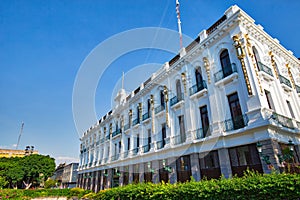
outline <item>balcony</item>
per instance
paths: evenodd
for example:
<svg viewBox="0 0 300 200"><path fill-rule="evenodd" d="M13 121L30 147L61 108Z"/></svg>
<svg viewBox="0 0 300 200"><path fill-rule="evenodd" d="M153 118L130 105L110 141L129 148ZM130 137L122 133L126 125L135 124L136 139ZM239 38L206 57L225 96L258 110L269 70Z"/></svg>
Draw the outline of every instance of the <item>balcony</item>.
<svg viewBox="0 0 300 200"><path fill-rule="evenodd" d="M190 96L194 94L199 92L205 88L207 88L206 82L203 80L203 81L199 83L194 85L190 88L189 87Z"/></svg>
<svg viewBox="0 0 300 200"><path fill-rule="evenodd" d="M130 124L129 123L124 126L124 131L128 130L130 128Z"/></svg>
<svg viewBox="0 0 300 200"><path fill-rule="evenodd" d="M215 82L217 82L227 77L236 72L237 72L236 64L234 63L233 63L229 66L228 66L225 68L215 73L214 76Z"/></svg>
<svg viewBox="0 0 300 200"><path fill-rule="evenodd" d="M121 134L121 129L118 129L112 133L112 137L114 137L120 134Z"/></svg>
<svg viewBox="0 0 300 200"><path fill-rule="evenodd" d="M110 139L110 135L109 133L106 137L106 140L109 140Z"/></svg>
<svg viewBox="0 0 300 200"><path fill-rule="evenodd" d="M146 144L148 145L145 145L141 148L143 148L143 152L146 153L150 151L150 146L151 148L150 144Z"/></svg>
<svg viewBox="0 0 300 200"><path fill-rule="evenodd" d="M137 154L139 150L139 148L137 147L131 150L133 156L137 155Z"/></svg>
<svg viewBox="0 0 300 200"><path fill-rule="evenodd" d="M150 118L149 112L148 112L144 114L143 113L142 120L144 121Z"/></svg>
<svg viewBox="0 0 300 200"><path fill-rule="evenodd" d="M156 107L155 110L155 114L156 114L164 110L165 108L165 106L164 105L160 105Z"/></svg>
<svg viewBox="0 0 300 200"><path fill-rule="evenodd" d="M133 126L134 126L140 123L140 122L139 118L137 118L133 120Z"/></svg>
<svg viewBox="0 0 300 200"><path fill-rule="evenodd" d="M296 90L296 91L299 95L300 91L300 86L296 85L295 84Z"/></svg>
<svg viewBox="0 0 300 200"><path fill-rule="evenodd" d="M161 149L164 148L165 144L165 141L163 140L159 141L157 141L156 144L157 145L157 149Z"/></svg>
<svg viewBox="0 0 300 200"><path fill-rule="evenodd" d="M239 115L241 116L237 116L232 119L228 119L223 122L223 130L226 131L236 130L244 127L248 124L248 119L247 115Z"/></svg>
<svg viewBox="0 0 300 200"><path fill-rule="evenodd" d="M174 96L174 97L170 99L170 106L172 106L183 100L184 100L184 95L182 94L179 96Z"/></svg>
<svg viewBox="0 0 300 200"><path fill-rule="evenodd" d="M273 111L272 117L276 122L280 124L284 127L293 129L296 127L294 127L292 119L282 115L278 114L274 112Z"/></svg>
<svg viewBox="0 0 300 200"><path fill-rule="evenodd" d="M201 139L205 137L208 131L208 129L204 135L204 131L203 128L198 128L200 129L195 130L193 134L194 134L194 139Z"/></svg>
<svg viewBox="0 0 300 200"><path fill-rule="evenodd" d="M185 135L177 135L172 138L173 140L173 145L176 145L184 143L186 140L186 139Z"/></svg>
<svg viewBox="0 0 300 200"><path fill-rule="evenodd" d="M124 157L124 158L128 157L128 151L126 151L123 153Z"/></svg>
<svg viewBox="0 0 300 200"><path fill-rule="evenodd" d="M292 88L292 86L290 80L289 80L283 76L281 75L279 75L279 77L280 83L281 83L291 88Z"/></svg>
<svg viewBox="0 0 300 200"><path fill-rule="evenodd" d="M260 62L258 62L258 67L259 71L260 71L264 72L273 77L273 74L271 68L267 66Z"/></svg>
<svg viewBox="0 0 300 200"><path fill-rule="evenodd" d="M117 154L112 156L111 159L113 161L118 160L120 156L119 157L120 154L119 153Z"/></svg>

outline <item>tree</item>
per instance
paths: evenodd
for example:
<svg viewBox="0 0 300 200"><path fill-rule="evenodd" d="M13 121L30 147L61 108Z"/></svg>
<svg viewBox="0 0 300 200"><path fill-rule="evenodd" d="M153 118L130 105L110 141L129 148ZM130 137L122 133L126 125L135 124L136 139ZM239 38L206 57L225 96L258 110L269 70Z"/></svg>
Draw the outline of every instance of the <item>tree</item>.
<svg viewBox="0 0 300 200"><path fill-rule="evenodd" d="M48 179L48 177L52 176L55 170L55 163L54 159L49 156L38 155L37 154L24 157L23 162L23 169L25 173L24 180L24 184L27 186L32 184L35 186L39 186L41 182Z"/></svg>
<svg viewBox="0 0 300 200"><path fill-rule="evenodd" d="M32 185L37 187L40 186L40 183L49 178L54 173L55 169L55 163L54 159L48 156L40 155L35 154L35 155L26 156L22 158L0 158L0 176L4 178L9 182L9 187L13 188L25 186L27 189Z"/></svg>
<svg viewBox="0 0 300 200"><path fill-rule="evenodd" d="M4 189L2 188L5 187L8 183L8 182L5 178L5 177L0 176L0 189Z"/></svg>

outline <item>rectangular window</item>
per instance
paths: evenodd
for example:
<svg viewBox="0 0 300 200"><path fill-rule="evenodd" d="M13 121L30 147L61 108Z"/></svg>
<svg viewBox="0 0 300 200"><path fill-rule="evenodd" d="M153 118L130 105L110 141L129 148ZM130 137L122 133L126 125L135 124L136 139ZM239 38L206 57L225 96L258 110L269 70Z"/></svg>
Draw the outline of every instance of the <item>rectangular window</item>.
<svg viewBox="0 0 300 200"><path fill-rule="evenodd" d="M184 115L180 115L182 116L178 116L179 124L180 132L180 136L181 142L185 142L186 140L185 128L184 119Z"/></svg>
<svg viewBox="0 0 300 200"><path fill-rule="evenodd" d="M140 141L139 134L137 134L136 143L136 144L137 149L140 145Z"/></svg>
<svg viewBox="0 0 300 200"><path fill-rule="evenodd" d="M166 123L162 124L162 147L164 147L166 143L165 141L166 137L166 124L164 124Z"/></svg>
<svg viewBox="0 0 300 200"><path fill-rule="evenodd" d="M121 150L121 141L119 141L119 147L118 151L120 154Z"/></svg>
<svg viewBox="0 0 300 200"><path fill-rule="evenodd" d="M241 109L239 101L239 98L237 93L232 93L234 94L228 95L228 100L231 114L232 120L233 129L238 129L244 127L245 125Z"/></svg>
<svg viewBox="0 0 300 200"><path fill-rule="evenodd" d="M203 137L206 137L207 133L209 129L209 123L208 112L206 104L205 106L200 107L201 123L202 123Z"/></svg>
<svg viewBox="0 0 300 200"><path fill-rule="evenodd" d="M295 117L293 110L289 101L288 100L286 101L290 112L292 118L296 118Z"/></svg>
<svg viewBox="0 0 300 200"><path fill-rule="evenodd" d="M148 129L148 148L150 151L151 146L150 148L151 144L151 129Z"/></svg>
<svg viewBox="0 0 300 200"><path fill-rule="evenodd" d="M274 104L272 98L271 93L269 91L265 90L265 95L267 99L269 109L275 110Z"/></svg>
<svg viewBox="0 0 300 200"><path fill-rule="evenodd" d="M209 152L204 158L200 158L200 168L202 169L215 168L219 168L219 161L218 152L216 151L211 151L213 152Z"/></svg>
<svg viewBox="0 0 300 200"><path fill-rule="evenodd" d="M127 141L127 150L130 150L130 138L128 138Z"/></svg>

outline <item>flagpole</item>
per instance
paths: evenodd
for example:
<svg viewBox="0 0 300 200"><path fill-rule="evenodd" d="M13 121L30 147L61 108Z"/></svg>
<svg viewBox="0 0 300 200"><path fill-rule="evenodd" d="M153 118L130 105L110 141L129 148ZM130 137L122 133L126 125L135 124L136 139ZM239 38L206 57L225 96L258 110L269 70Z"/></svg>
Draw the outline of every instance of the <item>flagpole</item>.
<svg viewBox="0 0 300 200"><path fill-rule="evenodd" d="M177 17L178 21L177 19L178 25L178 30L180 38L180 49L184 48L183 47L182 40L182 34L181 25L180 14L179 5L180 7L179 0L176 0L176 11Z"/></svg>

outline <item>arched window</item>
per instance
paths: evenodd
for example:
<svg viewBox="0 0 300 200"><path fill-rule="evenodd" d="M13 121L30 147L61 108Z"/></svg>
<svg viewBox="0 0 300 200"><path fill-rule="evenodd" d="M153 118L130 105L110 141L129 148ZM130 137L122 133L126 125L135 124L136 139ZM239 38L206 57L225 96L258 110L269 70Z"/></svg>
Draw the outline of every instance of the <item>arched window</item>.
<svg viewBox="0 0 300 200"><path fill-rule="evenodd" d="M252 48L255 60L256 64L258 68L259 71L260 69L260 60L259 55L257 49L253 46Z"/></svg>
<svg viewBox="0 0 300 200"><path fill-rule="evenodd" d="M203 80L200 67L198 67L195 71L195 75L197 88L200 88L202 86L203 82Z"/></svg>
<svg viewBox="0 0 300 200"><path fill-rule="evenodd" d="M226 77L231 74L232 74L232 70L231 63L229 56L228 50L226 48L225 51L224 49L220 55L220 60L221 64L224 77Z"/></svg>
<svg viewBox="0 0 300 200"><path fill-rule="evenodd" d="M176 83L176 90L178 102L179 101L183 99L182 95L181 86L180 80L177 80Z"/></svg>

